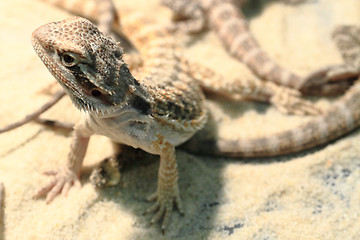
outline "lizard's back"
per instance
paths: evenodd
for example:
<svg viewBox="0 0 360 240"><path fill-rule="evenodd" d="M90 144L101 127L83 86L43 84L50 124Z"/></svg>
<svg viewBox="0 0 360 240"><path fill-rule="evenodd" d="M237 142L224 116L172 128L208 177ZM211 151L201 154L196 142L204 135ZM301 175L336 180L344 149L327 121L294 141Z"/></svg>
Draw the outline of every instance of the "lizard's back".
<svg viewBox="0 0 360 240"><path fill-rule="evenodd" d="M168 32L164 26L149 23L142 17L136 15L126 24L124 24L124 32L132 37L131 39L140 52L141 57L144 61L142 66L133 71L134 76L138 79L141 84L145 86L148 91L153 98L154 102L152 109L153 116L162 123L173 127L182 131L195 131L201 128L205 123L207 118L204 104L205 98L201 89L197 82L187 74L187 64L182 56L175 37Z"/></svg>

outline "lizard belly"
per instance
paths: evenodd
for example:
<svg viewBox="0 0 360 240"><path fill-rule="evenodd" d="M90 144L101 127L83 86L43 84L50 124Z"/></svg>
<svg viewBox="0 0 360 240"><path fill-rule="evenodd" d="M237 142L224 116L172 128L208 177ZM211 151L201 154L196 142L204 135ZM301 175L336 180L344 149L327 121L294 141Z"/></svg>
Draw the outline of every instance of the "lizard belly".
<svg viewBox="0 0 360 240"><path fill-rule="evenodd" d="M148 115L141 114L135 111L127 111L111 118L101 118L91 115L87 115L85 120L87 128L90 128L93 133L105 136L116 142L134 147L135 148L140 148L152 154L159 154L158 150L155 148L153 143L159 140L159 135L164 137L164 141L168 142L174 146L178 146L193 136L196 131L190 132L177 131L170 127L161 124Z"/></svg>

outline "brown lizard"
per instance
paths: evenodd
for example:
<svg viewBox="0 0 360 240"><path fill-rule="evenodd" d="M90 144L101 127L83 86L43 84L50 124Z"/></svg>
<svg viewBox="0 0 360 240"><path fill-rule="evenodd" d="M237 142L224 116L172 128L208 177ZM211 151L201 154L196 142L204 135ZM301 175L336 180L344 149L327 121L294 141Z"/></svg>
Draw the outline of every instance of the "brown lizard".
<svg viewBox="0 0 360 240"><path fill-rule="evenodd" d="M216 123L210 118L204 128L196 133L195 135L180 147L186 151L204 155L213 155L236 157L265 157L274 156L297 152L327 143L349 133L360 126L360 84L359 79L347 92L346 94L336 101L334 105L322 116L316 117L303 124L292 129L280 132L270 136L251 139L226 139L219 137L216 131ZM343 57L350 71L358 71L360 68L360 26L338 26L333 33L333 38ZM119 161L103 161L93 173L91 179L94 185L101 187L117 184L120 179L120 170L124 156L120 156ZM335 67L334 71L338 71Z"/></svg>
<svg viewBox="0 0 360 240"><path fill-rule="evenodd" d="M90 136L96 133L110 137L114 141L135 147L160 156L160 164L157 191L148 199L157 201L147 212L157 212L150 222L155 222L164 216L162 227L164 231L169 220L174 201L181 213L182 209L177 182L177 172L174 147L190 138L206 122L206 113L203 107L204 98L197 84L184 74L181 82L178 75L178 62L173 60L161 63L168 67L168 71L153 71L139 81L133 77L122 59L122 50L113 40L105 36L89 21L81 18L74 18L62 22L47 24L33 32L33 44L36 51L42 60L70 97L76 107L84 111L85 116L75 127L74 137L67 163L62 169L53 174L55 178L37 193L37 197L48 193L46 201L50 201L61 192L66 192L73 184L79 185L80 170ZM149 61L150 67L157 69L159 63ZM176 59L175 52L170 51L169 56Z"/></svg>
<svg viewBox="0 0 360 240"><path fill-rule="evenodd" d="M348 69L344 68L338 72L326 73L333 68L325 68L304 78L285 69L267 55L261 48L249 30L246 19L240 9L237 9L231 0L163 0L162 2L176 13L178 19L188 19L172 26L173 29L179 29L188 32L199 32L207 26L214 30L232 56L243 62L257 75L263 79L296 89L305 94L318 95L332 95L344 92L359 75L359 71L355 72L348 72L348 74L344 74ZM240 1L240 5L245 2L247 1Z"/></svg>
<svg viewBox="0 0 360 240"><path fill-rule="evenodd" d="M90 136L94 134L104 135L116 142L142 149L150 153L160 155L160 163L157 192L148 199L157 201L147 212L157 212L150 222L154 223L164 216L162 227L163 231L169 221L174 201L181 213L182 209L177 182L177 173L174 148L187 140L205 124L207 118L204 97L192 68L182 57L174 39L162 26L142 29L140 24L133 20L133 25L129 24L126 33L137 32L137 37L133 39L137 46L141 46L141 55L145 60L143 66L137 71L135 79L122 59L123 53L118 44L104 35L89 21L82 18L74 18L60 22L47 24L33 32L33 46L41 59L70 97L75 106L84 112L82 120L76 124L71 149L66 165L56 172L50 172L54 179L37 193L37 197L47 194L48 202L61 192L66 193L73 184L79 185L80 170ZM240 84L238 90L229 90L235 95L243 92L247 96L262 100L267 99L291 111L300 112L318 113L317 110L296 95L292 94L294 90L285 90L273 84L260 82ZM216 77L208 80L216 80L217 86L206 80L207 87L216 90L220 86ZM222 90L230 88L225 86Z"/></svg>
<svg viewBox="0 0 360 240"><path fill-rule="evenodd" d="M311 103L304 100L299 99L300 95L297 91L288 89L283 87L278 87L272 83L264 83L255 78L249 79L234 79L231 84L224 85L222 79L224 77L217 74L211 70L197 64L193 63L190 65L193 77L201 81L201 85L205 89L217 92L221 92L222 95L234 95L238 98L250 100L270 102L276 106L280 111L290 114L304 115L308 114L312 115L320 113L320 110L315 108ZM130 70L139 66L142 60L138 53L127 37L123 32L123 28L121 27L119 14L116 10L114 5L111 0L82 1L74 0L43 0L74 13L87 17L97 22L100 30L104 33L118 39L125 40L130 46L130 53L125 56L126 61L130 66ZM23 125L30 121L34 120L40 123L45 123L49 125L54 125L68 128L72 125L57 122L49 121L39 118L41 114L50 108L64 96L65 92L59 91L48 102L32 113L20 120L0 129L0 133L8 131Z"/></svg>
<svg viewBox="0 0 360 240"><path fill-rule="evenodd" d="M188 64L182 60L173 41L168 39L169 35L160 30L155 32L145 31L138 36L137 43L147 49L142 51L142 55L149 58L134 79L123 60L121 49L113 40L103 35L88 21L81 18L75 18L65 21L44 25L33 33L33 44L40 57L71 98L75 106L84 111L84 118L76 125L73 142L66 166L54 173L54 179L39 192L37 196L48 194L47 200L51 201L60 191L66 193L73 184L79 184L80 169L89 138L93 134L102 134L118 142L143 149L151 153L160 155L160 162L158 186L156 193L150 199L157 201L147 212L158 211L152 219L154 223L164 215L162 229L167 228L174 201L180 210L182 209L177 184L177 174L174 147L186 141L206 123L206 111L204 105L204 98L196 81L190 77L192 71ZM275 137L254 139L247 142L260 146L251 147L244 141L223 141L219 138L214 153L236 156L276 155L299 151L321 144L345 134L357 127L359 121L358 104L359 84L353 86L349 92L323 116L317 117L298 129L281 133ZM161 54L160 61L153 57L154 53ZM135 24L129 31L138 31ZM262 146L264 142L269 145Z"/></svg>
<svg viewBox="0 0 360 240"><path fill-rule="evenodd" d="M326 114L312 119L306 123L292 129L269 136L265 137L250 139L224 139L218 136L216 130L216 123L212 122L210 118L204 128L196 133L193 137L180 147L186 151L206 155L214 155L236 157L265 157L281 155L289 153L293 153L321 145L345 135L358 128L360 124L360 83L359 79L348 91L345 95L338 100L329 110ZM333 33L334 40L345 60L350 71L356 71L360 69L360 26L338 26ZM94 185L101 187L113 185L118 183L120 179L120 175L119 171L122 166L125 156L121 155L117 161L113 161L114 159L104 161L93 172L91 178Z"/></svg>

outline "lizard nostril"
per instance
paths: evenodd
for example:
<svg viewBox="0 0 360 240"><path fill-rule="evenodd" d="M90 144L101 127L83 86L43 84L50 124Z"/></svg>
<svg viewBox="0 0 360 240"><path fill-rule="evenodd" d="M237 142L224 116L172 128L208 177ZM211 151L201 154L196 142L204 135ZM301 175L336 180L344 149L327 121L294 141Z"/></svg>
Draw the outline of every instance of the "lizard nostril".
<svg viewBox="0 0 360 240"><path fill-rule="evenodd" d="M97 97L101 95L102 93L98 90L95 89L91 91L91 95L95 97Z"/></svg>

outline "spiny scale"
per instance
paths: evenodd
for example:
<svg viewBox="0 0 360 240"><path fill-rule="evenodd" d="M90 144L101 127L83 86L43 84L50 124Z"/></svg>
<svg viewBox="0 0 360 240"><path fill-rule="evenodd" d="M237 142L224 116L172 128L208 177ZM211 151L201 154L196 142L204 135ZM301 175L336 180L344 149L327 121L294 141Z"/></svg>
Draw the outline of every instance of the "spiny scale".
<svg viewBox="0 0 360 240"><path fill-rule="evenodd" d="M62 22L48 24L35 31L33 35L34 46L41 59L62 85L75 104L81 109L85 108L87 115L76 125L70 153L65 166L55 173L55 178L40 190L36 196L40 196L48 193L48 201L52 200L61 190L79 182L80 170L90 136L94 134L102 134L117 142L135 147L160 156L160 164L157 190L149 199L157 201L147 212L157 212L151 221L156 222L164 215L162 230L166 229L175 202L181 213L182 208L177 181L178 177L174 147L186 141L206 123L206 111L204 107L204 97L187 63L180 57L173 37L164 30L148 29L135 21L133 25L129 24L128 34L135 30L134 42L140 50L145 62L133 77L123 60L121 51L115 42L102 34L87 20L80 18L73 18ZM299 151L324 143L349 132L359 126L360 85L356 84L348 93L323 116L316 117L300 127L266 138L247 140L236 139L231 141L217 138L212 139L215 148L200 142L194 144L195 151L207 154L215 154L233 156L269 156ZM69 53L74 54L74 62L64 60L63 55ZM247 84L246 87L257 88L258 85ZM268 99L272 92L270 91L265 94Z"/></svg>
<svg viewBox="0 0 360 240"><path fill-rule="evenodd" d="M127 35L131 36L136 46L140 49L142 56L146 60L141 68L136 69L134 73L142 84L147 90L152 98L152 114L162 124L166 125L171 124L176 130L189 131L197 130L202 127L206 119L202 103L202 94L198 95L194 94L200 92L195 81L203 77L211 79L215 79L216 83L207 86L207 80L203 82L207 88L220 88L222 92L230 88L221 86L220 76L213 76L213 71L204 71L198 66L186 65L178 52L176 45L170 35L160 26L156 27L152 25L144 26L144 21L136 20L124 25L123 29ZM236 139L231 141L214 137L210 140L215 147L203 149L206 144L201 144L201 139L194 138L189 149L194 152L200 152L204 154L213 154L235 156L272 156L301 151L327 142L349 132L357 126L356 101L347 107L349 96L357 95L357 88L354 86L339 103L342 107L335 107L323 116L315 118L308 123L287 131L271 136L258 139ZM244 87L243 92L263 92L265 98L269 98L270 93L265 85L246 82L239 85ZM337 124L355 122L355 124L336 131L326 131L326 129L336 129ZM316 129L305 136L300 134L308 129ZM177 98L179 89L183 90L182 98ZM190 116L185 106L194 111ZM191 74L190 78L183 73ZM181 85L180 83L177 79L182 79ZM345 121L342 116L347 116ZM300 105L294 103L295 107Z"/></svg>

